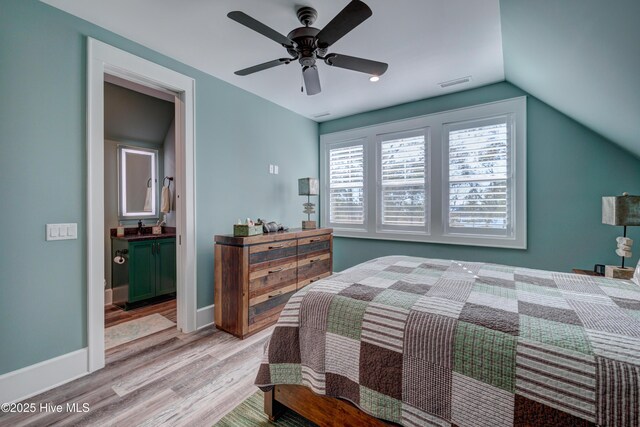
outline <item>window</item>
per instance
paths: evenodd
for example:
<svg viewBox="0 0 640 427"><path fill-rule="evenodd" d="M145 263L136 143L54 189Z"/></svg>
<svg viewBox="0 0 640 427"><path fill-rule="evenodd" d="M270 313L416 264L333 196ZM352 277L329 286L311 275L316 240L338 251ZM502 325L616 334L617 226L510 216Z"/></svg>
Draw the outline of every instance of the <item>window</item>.
<svg viewBox="0 0 640 427"><path fill-rule="evenodd" d="M503 101L433 114L416 118L329 134L321 135L321 181L322 225L334 228L335 236L418 241L526 249L526 97Z"/></svg>
<svg viewBox="0 0 640 427"><path fill-rule="evenodd" d="M445 136L448 143L448 208L447 233L469 233L506 236L509 232L511 227L511 215L512 211L510 207L511 179L510 175L511 163L509 159L511 148L508 129L508 116L493 119L461 124L446 126Z"/></svg>
<svg viewBox="0 0 640 427"><path fill-rule="evenodd" d="M381 136L379 141L378 148L380 187L379 194L380 212L378 216L380 220L379 230L401 230L417 232L426 232L428 205L427 171L426 160L427 143L425 130L415 131Z"/></svg>
<svg viewBox="0 0 640 427"><path fill-rule="evenodd" d="M365 220L364 201L364 146L361 142L329 150L329 189L330 223L348 225L363 225Z"/></svg>

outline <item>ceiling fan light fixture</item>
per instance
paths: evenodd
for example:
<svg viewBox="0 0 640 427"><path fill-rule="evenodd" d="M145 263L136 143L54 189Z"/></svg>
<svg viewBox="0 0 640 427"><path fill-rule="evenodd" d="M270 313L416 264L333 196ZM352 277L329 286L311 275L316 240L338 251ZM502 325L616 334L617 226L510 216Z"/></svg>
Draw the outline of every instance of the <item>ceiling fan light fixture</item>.
<svg viewBox="0 0 640 427"><path fill-rule="evenodd" d="M370 83L371 82L377 82L381 79L379 78L381 77L374 75L369 78Z"/></svg>

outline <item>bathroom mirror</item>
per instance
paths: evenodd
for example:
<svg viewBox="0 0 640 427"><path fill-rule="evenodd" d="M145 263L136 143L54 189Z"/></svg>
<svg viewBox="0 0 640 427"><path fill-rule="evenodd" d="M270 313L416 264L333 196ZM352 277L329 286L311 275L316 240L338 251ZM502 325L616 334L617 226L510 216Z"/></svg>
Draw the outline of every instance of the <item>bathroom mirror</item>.
<svg viewBox="0 0 640 427"><path fill-rule="evenodd" d="M118 202L120 219L137 219L157 217L158 207L157 166L158 150L127 146L118 146L118 163L119 193Z"/></svg>

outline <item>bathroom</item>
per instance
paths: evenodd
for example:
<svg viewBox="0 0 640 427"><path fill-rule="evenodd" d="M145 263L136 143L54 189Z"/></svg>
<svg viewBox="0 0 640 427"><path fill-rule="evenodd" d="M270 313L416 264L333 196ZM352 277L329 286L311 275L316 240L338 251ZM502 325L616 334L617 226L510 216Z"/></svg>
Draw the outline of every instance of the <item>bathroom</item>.
<svg viewBox="0 0 640 427"><path fill-rule="evenodd" d="M119 345L165 329L176 328L176 280L175 143L175 96L110 75L105 75L104 90L104 155L105 291L105 348L107 352Z"/></svg>

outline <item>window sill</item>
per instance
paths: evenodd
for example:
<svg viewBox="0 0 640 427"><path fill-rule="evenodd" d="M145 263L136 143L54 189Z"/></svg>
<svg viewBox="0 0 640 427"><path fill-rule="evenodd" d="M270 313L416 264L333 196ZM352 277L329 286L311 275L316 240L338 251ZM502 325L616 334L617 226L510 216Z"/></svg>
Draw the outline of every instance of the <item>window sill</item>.
<svg viewBox="0 0 640 427"><path fill-rule="evenodd" d="M362 239L392 241L401 241L417 243L442 244L453 245L497 248L527 250L526 241L520 242L512 238L503 238L489 237L447 236L419 235L404 233L381 233L373 234L365 231L349 230L341 230L334 227L334 237L353 238Z"/></svg>

